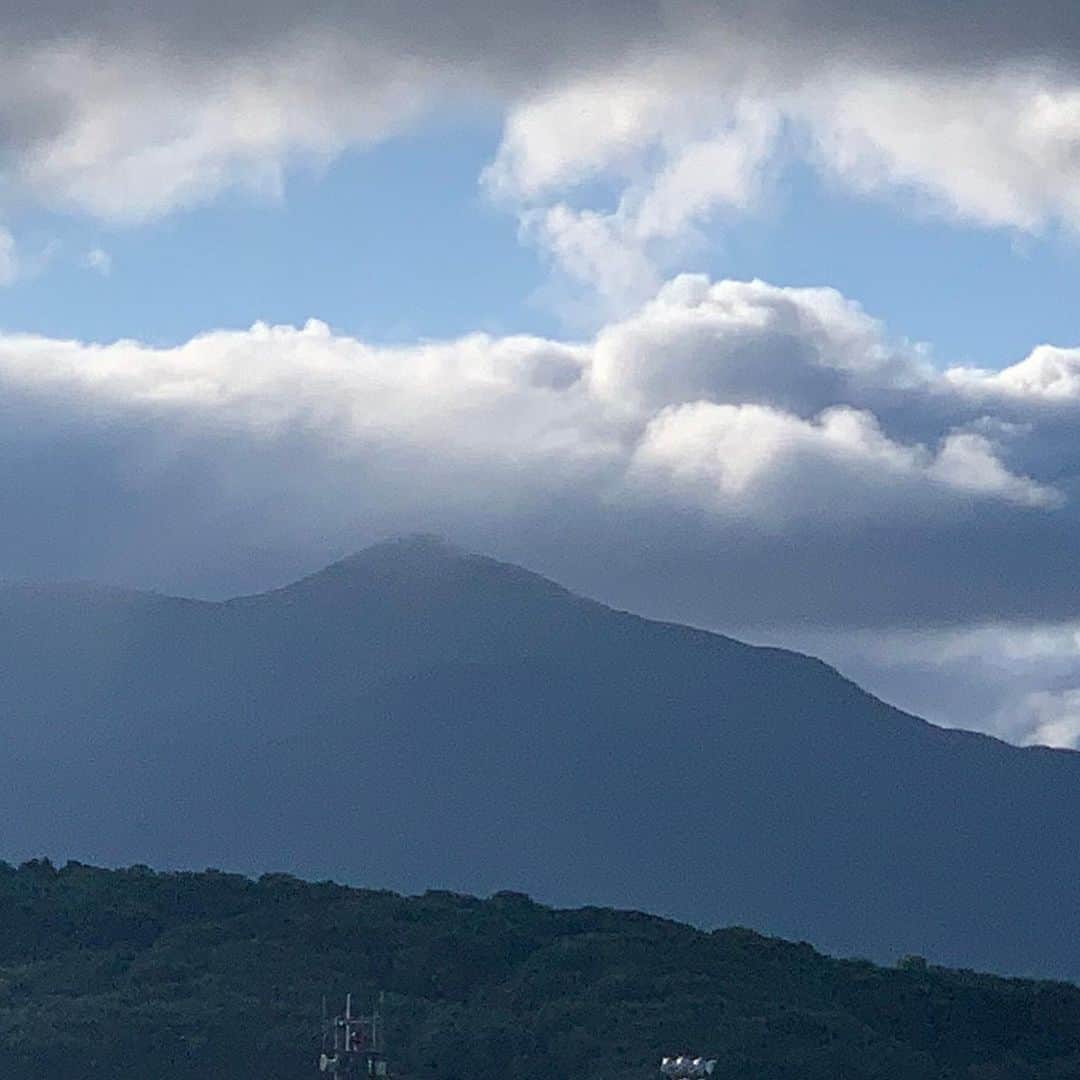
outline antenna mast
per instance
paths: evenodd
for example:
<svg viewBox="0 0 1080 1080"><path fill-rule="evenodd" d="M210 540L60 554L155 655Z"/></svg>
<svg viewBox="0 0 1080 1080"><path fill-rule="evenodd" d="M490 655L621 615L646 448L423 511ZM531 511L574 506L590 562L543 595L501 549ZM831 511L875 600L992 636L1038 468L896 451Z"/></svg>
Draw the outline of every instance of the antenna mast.
<svg viewBox="0 0 1080 1080"><path fill-rule="evenodd" d="M326 1017L325 997L323 1004L323 1029L322 1050L319 1061L320 1072L339 1080L358 1080L362 1078L388 1078L388 1069L385 1055L383 1014L384 996L381 991L369 1015L352 1016L352 993L346 995L344 1013L329 1021Z"/></svg>

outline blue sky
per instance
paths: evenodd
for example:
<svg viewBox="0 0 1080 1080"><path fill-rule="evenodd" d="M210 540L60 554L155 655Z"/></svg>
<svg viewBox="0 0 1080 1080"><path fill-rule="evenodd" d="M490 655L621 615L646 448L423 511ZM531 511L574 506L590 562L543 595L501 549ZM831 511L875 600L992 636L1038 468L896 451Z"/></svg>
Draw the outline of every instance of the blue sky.
<svg viewBox="0 0 1080 1080"><path fill-rule="evenodd" d="M499 146L500 124L476 120L439 124L346 155L326 166L293 169L281 196L231 192L218 201L144 225L109 225L81 214L36 211L18 221L17 238L29 255L52 251L44 266L0 293L0 327L105 343L125 336L162 344L176 344L210 328L246 328L257 320L297 325L314 316L344 333L383 343L449 337L476 330L572 337L584 330L578 319L568 321L547 292L551 260L519 232L514 216L487 196L477 181ZM902 196L878 198L853 195L796 162L771 184L753 212L711 223L679 268L741 279L758 277L779 285L830 285L858 302L896 336L928 344L941 363L1001 367L1018 361L1035 345L1080 343L1080 241L1060 228L1035 237L1010 228L982 229L907 206ZM82 265L87 251L107 251L112 267L106 276Z"/></svg>
<svg viewBox="0 0 1080 1080"><path fill-rule="evenodd" d="M61 244L46 270L0 293L0 322L5 328L102 341L128 336L172 344L211 328L246 328L254 322L299 323L316 316L345 332L381 341L455 335L484 326L494 331L540 329L551 319L528 303L544 272L534 253L517 242L515 222L483 198L476 180L497 139L497 129L466 126L397 137L367 150L355 151L324 168L302 168L291 172L283 197L233 193L212 205L184 211L147 225L106 225L83 216L38 213L22 225L23 246L34 251ZM80 257L97 247L110 253L113 268L106 277L80 266Z"/></svg>

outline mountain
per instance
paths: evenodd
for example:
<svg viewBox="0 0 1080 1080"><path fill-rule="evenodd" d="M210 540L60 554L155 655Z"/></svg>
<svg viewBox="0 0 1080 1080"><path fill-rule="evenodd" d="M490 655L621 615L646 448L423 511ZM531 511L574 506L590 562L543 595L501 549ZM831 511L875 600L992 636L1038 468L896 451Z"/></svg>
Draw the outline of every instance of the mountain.
<svg viewBox="0 0 1080 1080"><path fill-rule="evenodd" d="M709 927L737 923L849 955L888 961L916 952L938 963L1013 973L1080 978L1080 753L1010 746L985 736L935 727L878 701L816 659L608 609L525 570L419 538L381 544L280 590L215 604L84 586L9 586L0 590L0 717L6 737L0 855L14 861L42 854L101 863L291 872L413 892L433 885L467 892L518 889L548 903L632 906Z"/></svg>
<svg viewBox="0 0 1080 1080"><path fill-rule="evenodd" d="M892 970L824 957L812 949L733 928L707 933L640 913L600 909L552 910L511 892L484 901L443 891L410 898L274 876L251 880L221 873L155 874L144 868L107 872L74 863L59 871L39 862L0 872L0 1074L7 1080L135 1080L292 1080L317 1073L320 997L338 1007L348 991L362 1010L384 990L387 1045L395 1075L418 1080L550 1080L652 1080L661 1055L685 1051L715 1057L717 1080L1071 1080L1080 1074L1080 988L1067 984L1010 980L940 969L911 958Z"/></svg>

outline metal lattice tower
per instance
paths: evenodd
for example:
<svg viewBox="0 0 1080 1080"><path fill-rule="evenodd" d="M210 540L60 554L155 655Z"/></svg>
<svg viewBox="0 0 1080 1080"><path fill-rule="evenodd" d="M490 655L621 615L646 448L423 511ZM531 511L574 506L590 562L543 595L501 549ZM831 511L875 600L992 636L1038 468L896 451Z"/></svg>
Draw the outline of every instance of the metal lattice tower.
<svg viewBox="0 0 1080 1080"><path fill-rule="evenodd" d="M325 998L323 1004L323 1026L322 1049L319 1061L319 1071L338 1080L355 1080L374 1077L388 1078L388 1068L385 1053L383 1016L382 1011L384 999L383 994L379 994L377 1003L369 1015L354 1016L352 1012L352 993L346 996L345 1011L332 1020L327 1018Z"/></svg>

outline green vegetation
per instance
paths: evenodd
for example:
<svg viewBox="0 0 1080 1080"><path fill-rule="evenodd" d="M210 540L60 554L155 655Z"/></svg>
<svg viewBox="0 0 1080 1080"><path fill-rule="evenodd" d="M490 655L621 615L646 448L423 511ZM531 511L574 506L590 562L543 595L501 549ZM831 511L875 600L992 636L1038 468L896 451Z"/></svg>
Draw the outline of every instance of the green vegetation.
<svg viewBox="0 0 1080 1080"><path fill-rule="evenodd" d="M717 1078L1015 1080L1080 1077L1080 989L1073 985L1005 979L939 969L909 957L895 970L823 957L806 944L790 944L736 928L707 933L651 916L600 909L556 911L509 892L485 901L438 891L412 898L272 875L256 881L217 872L160 874L141 868L107 872L73 863L60 870L40 860L15 869L0 863L0 1075L7 1080L218 1080L295 1080L315 1073L320 998L386 989L392 1061L403 1076L464 1080L653 1077L661 1053L688 1051L718 1057Z"/></svg>

